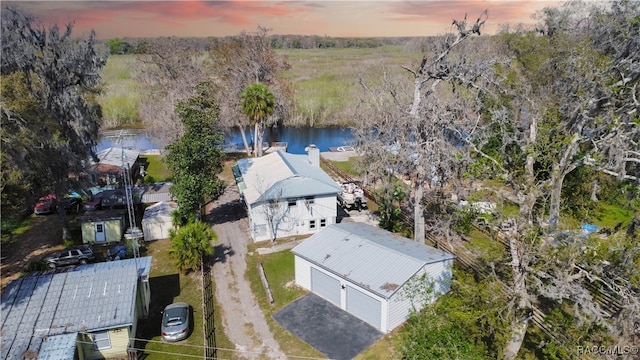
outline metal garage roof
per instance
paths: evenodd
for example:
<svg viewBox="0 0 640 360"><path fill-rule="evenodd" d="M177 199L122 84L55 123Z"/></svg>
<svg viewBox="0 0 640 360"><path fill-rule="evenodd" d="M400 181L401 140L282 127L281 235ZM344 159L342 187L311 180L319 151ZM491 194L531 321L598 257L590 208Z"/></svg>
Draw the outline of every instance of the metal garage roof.
<svg viewBox="0 0 640 360"><path fill-rule="evenodd" d="M56 271L39 272L10 282L1 294L0 312L2 315L0 331L0 340L2 344L0 351L0 359L22 359L22 354L26 351L45 356L42 350L50 349L52 358L62 352L59 345L51 344L41 347L43 340L57 335L74 334L131 325L135 320L135 302L138 275L149 274L151 263L151 257L90 264Z"/></svg>
<svg viewBox="0 0 640 360"><path fill-rule="evenodd" d="M415 274L427 264L454 259L454 255L411 240L373 226L362 223L342 223L331 225L321 230L291 250L297 255L336 275L371 291L385 298L389 298L405 283Z"/></svg>
<svg viewBox="0 0 640 360"><path fill-rule="evenodd" d="M253 204L273 199L301 198L308 196L336 194L342 191L339 185L318 166L311 163L307 155L290 154L279 150L273 153L257 158L240 159L237 164L242 176L243 183L247 187L242 192L247 204Z"/></svg>

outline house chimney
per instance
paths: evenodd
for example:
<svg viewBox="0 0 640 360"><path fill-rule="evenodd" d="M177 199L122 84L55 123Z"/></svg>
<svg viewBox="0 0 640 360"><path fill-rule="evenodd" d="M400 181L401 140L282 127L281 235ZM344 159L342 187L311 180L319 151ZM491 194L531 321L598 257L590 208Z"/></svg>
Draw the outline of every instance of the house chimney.
<svg viewBox="0 0 640 360"><path fill-rule="evenodd" d="M308 159L311 164L312 165L316 166L320 166L320 152L319 148L315 145L314 144L310 144L309 146L305 148L305 150L308 154Z"/></svg>

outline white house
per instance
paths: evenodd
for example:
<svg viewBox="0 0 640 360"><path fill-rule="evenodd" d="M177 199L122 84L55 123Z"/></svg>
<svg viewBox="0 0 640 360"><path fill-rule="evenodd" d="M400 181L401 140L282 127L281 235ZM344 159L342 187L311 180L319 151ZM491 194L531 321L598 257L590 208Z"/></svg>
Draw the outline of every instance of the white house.
<svg viewBox="0 0 640 360"><path fill-rule="evenodd" d="M296 235L312 234L325 227L336 222L337 210L336 195L342 191L341 187L319 167L320 161L319 148L310 145L307 155L290 154L280 150L262 157L242 159L238 161L233 170L241 196L247 208L251 234L255 242Z"/></svg>
<svg viewBox="0 0 640 360"><path fill-rule="evenodd" d="M161 201L146 208L141 222L145 241L164 239L169 238L169 231L174 228L172 217L172 212L178 209L178 203Z"/></svg>
<svg viewBox="0 0 640 360"><path fill-rule="evenodd" d="M370 324L384 333L388 333L407 320L412 309L419 310L436 299L440 295L449 291L454 255L414 241L364 223L342 223L329 226L308 238L292 250L295 257L295 278L296 284L322 297L335 305ZM432 296L415 296L416 289L424 289L433 286Z"/></svg>
<svg viewBox="0 0 640 360"><path fill-rule="evenodd" d="M140 258L90 264L52 271L34 273L10 282L3 291L0 306L2 321L0 329L0 359L33 359L86 360L112 358L126 358L136 336L137 320L149 317L150 296L149 275L152 257Z"/></svg>

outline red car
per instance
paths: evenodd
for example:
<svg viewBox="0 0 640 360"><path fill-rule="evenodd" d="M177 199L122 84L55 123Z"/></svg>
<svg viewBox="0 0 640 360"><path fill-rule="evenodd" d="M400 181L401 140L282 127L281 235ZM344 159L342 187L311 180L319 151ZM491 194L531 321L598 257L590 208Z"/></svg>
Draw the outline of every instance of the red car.
<svg viewBox="0 0 640 360"><path fill-rule="evenodd" d="M87 211L92 211L100 209L102 205L103 193L104 192L100 192L100 193L94 195L92 199L91 200L84 203L84 210Z"/></svg>
<svg viewBox="0 0 640 360"><path fill-rule="evenodd" d="M48 214L56 210L57 204L56 196L54 194L50 194L40 198L34 207L34 213L37 215L44 214Z"/></svg>

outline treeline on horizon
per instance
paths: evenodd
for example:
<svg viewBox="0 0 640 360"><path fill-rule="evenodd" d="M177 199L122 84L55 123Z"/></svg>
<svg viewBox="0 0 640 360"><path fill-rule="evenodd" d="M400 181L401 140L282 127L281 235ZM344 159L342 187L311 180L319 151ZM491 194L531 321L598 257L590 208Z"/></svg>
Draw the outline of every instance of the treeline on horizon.
<svg viewBox="0 0 640 360"><path fill-rule="evenodd" d="M270 35L271 46L276 49L317 49L340 48L373 48L385 46L405 46L413 44L417 45L414 50L421 50L419 45L426 37L333 37L314 35ZM168 37L156 37L152 38L114 38L103 41L109 48L111 54L143 54L147 53L148 45L158 40L165 39ZM181 37L185 44L192 48L208 51L212 49L215 45L233 38L235 36L227 36L225 37Z"/></svg>

